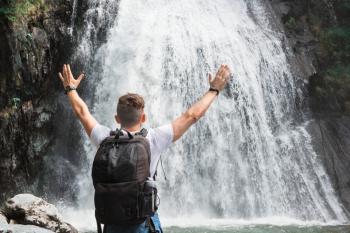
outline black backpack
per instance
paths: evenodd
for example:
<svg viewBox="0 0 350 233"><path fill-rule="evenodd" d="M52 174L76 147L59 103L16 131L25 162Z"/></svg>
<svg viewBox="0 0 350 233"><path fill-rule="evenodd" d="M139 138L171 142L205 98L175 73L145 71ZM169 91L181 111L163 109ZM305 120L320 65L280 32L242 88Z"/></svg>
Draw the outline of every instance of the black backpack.
<svg viewBox="0 0 350 233"><path fill-rule="evenodd" d="M149 141L145 138L148 130L144 129L134 135L128 132L125 136L118 128L116 131L111 131L110 136L102 141L95 156L92 169L92 177L95 190L95 214L98 226L100 232L101 224L134 225L143 223L147 217L152 216L157 209L156 198L157 200L157 189L155 188L153 179L150 179L150 165L151 157Z"/></svg>

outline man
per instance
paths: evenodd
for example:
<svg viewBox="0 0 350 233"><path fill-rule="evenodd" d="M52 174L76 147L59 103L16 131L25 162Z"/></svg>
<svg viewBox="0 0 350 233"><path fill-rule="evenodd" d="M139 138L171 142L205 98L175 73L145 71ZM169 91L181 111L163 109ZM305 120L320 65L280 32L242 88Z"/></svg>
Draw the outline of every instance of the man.
<svg viewBox="0 0 350 233"><path fill-rule="evenodd" d="M146 137L150 143L151 158L150 167L150 177L154 177L160 155L171 143L177 140L196 122L203 116L218 94L224 89L230 78L230 71L227 65L221 65L213 80L209 74L209 82L210 88L202 97L180 116L170 123L157 128L149 129ZM59 75L74 112L79 119L88 135L97 148L103 140L110 135L111 129L105 126L100 125L95 118L91 115L87 106L83 100L79 96L76 90L84 76L82 73L76 80L73 76L69 65L63 65L63 72ZM121 128L133 134L140 131L143 123L146 121L146 115L144 111L144 99L139 95L130 93L120 97L117 106L117 113L115 117L116 122L121 125ZM139 225L129 226L105 225L105 232L110 233L141 233L148 232L148 224L145 222ZM158 233L162 231L160 223L157 213L151 218Z"/></svg>

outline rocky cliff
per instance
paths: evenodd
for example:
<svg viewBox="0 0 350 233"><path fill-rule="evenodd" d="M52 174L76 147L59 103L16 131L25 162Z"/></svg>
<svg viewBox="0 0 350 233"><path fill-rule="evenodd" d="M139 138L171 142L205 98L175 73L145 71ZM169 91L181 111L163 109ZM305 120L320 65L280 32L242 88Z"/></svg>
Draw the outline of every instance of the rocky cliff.
<svg viewBox="0 0 350 233"><path fill-rule="evenodd" d="M82 128L74 116L57 75L63 64L70 63L75 74L84 70L89 71L94 67L92 63L94 53L104 41L112 20L106 20L106 17L116 18L118 7L118 0L113 8L103 2L79 0L3 0L0 4L0 149L0 201L22 192L30 192L44 197L53 202L62 200L75 202L78 183L76 176L86 165L86 155L83 148L82 137ZM89 105L89 94L93 93L93 87L89 87L87 81L80 85L79 92Z"/></svg>
<svg viewBox="0 0 350 233"><path fill-rule="evenodd" d="M286 35L292 48L298 64L308 82L307 101L311 111L312 120L309 125L309 131L313 138L314 148L323 160L335 188L345 207L350 211L350 59L350 0L308 0L304 1L292 0L271 0L274 9L284 25Z"/></svg>
<svg viewBox="0 0 350 233"><path fill-rule="evenodd" d="M55 140L61 120L57 117L62 115L62 105L58 97L62 95L60 83L58 82L57 73L61 65L69 60L74 43L71 36L71 24L72 2L65 0L26 1L4 0L0 4L0 120L0 200L17 193L27 191L38 193L53 191L63 194L71 186L68 178L66 184L60 180L72 174L72 165L61 168L63 177L58 177L57 164L51 165L50 150L55 149ZM43 171L51 170L50 181L43 175Z"/></svg>

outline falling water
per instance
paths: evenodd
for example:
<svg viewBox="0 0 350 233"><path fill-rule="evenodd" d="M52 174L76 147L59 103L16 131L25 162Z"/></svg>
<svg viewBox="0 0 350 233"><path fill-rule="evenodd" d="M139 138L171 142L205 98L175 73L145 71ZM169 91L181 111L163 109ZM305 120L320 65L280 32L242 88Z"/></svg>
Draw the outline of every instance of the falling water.
<svg viewBox="0 0 350 233"><path fill-rule="evenodd" d="M71 20L70 18L71 24L69 30L70 35L73 35L73 33L75 26L75 20L77 12L77 6L78 0L74 0L73 2L72 9Z"/></svg>
<svg viewBox="0 0 350 233"><path fill-rule="evenodd" d="M347 217L334 192L328 176L312 146L310 136L306 130L307 121L302 119L300 111L296 106L301 97L299 87L295 84L302 79L291 72L286 53L288 49L283 33L272 21L269 4L262 0L168 0L126 0L120 2L117 21L111 29L106 44L101 47L95 58L103 60L101 79L96 85L93 113L101 123L115 128L113 117L118 96L130 92L137 92L145 97L149 128L168 123L181 114L208 89L207 73L214 73L221 63L227 63L235 76L230 84L200 121L187 132L185 136L162 155L168 180L166 181L160 176L159 181L161 201L160 214L166 218L195 218L252 219L280 217L305 221L346 222ZM84 182L84 195L92 203L91 181L88 190ZM94 154L89 150L91 160ZM83 205L89 202L85 197Z"/></svg>
<svg viewBox="0 0 350 233"><path fill-rule="evenodd" d="M89 0L85 3L87 6L87 10L83 17L83 22L84 26L81 30L77 32L77 36L78 46L73 56L72 60L77 61L82 60L84 65L87 70L89 70L89 66L92 66L95 51L100 45L103 41L106 33L114 23L114 22L117 17L118 8L119 4L119 0ZM77 6L77 1L79 0L74 0L73 5L72 20L72 30L74 30L74 20L76 16Z"/></svg>

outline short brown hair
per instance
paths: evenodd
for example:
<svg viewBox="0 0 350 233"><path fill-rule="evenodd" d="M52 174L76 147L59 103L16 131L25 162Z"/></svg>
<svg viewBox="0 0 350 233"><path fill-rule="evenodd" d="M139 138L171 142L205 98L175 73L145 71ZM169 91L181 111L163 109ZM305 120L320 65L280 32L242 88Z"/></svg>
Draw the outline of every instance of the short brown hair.
<svg viewBox="0 0 350 233"><path fill-rule="evenodd" d="M119 116L121 123L122 127L130 127L135 125L139 120L143 111L145 103L143 97L137 94L133 93L127 93L127 94L120 97L118 101L117 110L117 115Z"/></svg>

